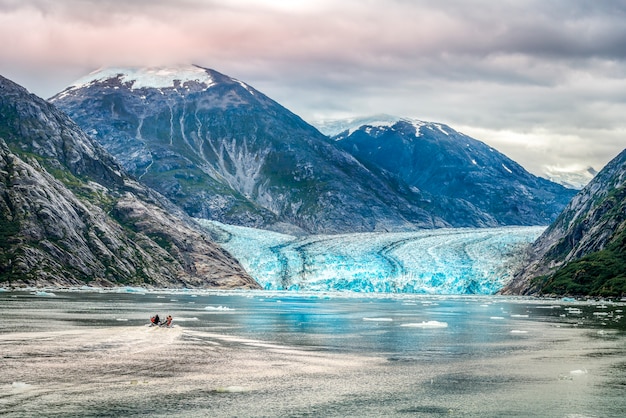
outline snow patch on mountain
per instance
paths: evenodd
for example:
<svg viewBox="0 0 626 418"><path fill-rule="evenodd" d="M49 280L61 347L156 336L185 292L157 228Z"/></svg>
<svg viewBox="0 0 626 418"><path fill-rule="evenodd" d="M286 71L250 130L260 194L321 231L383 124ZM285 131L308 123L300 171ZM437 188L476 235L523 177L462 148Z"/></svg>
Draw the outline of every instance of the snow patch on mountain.
<svg viewBox="0 0 626 418"><path fill-rule="evenodd" d="M67 91L75 90L89 85L95 82L118 78L124 83L132 83L131 89L134 90L144 88L172 88L176 86L176 80L182 85L187 82L197 82L206 85L207 89L216 83L206 69L196 66L190 66L159 67L123 68L104 68L97 70L78 80L71 85Z"/></svg>

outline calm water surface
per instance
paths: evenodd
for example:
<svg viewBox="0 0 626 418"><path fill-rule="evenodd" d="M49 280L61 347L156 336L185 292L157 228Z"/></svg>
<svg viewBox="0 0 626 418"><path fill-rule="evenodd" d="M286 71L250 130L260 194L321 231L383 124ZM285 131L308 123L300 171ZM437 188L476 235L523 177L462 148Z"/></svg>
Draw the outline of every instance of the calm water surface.
<svg viewBox="0 0 626 418"><path fill-rule="evenodd" d="M0 292L0 416L81 416L346 417L465 416L626 417L626 303L588 302L491 297L361 296L357 295L248 292L214 293L168 292ZM148 320L153 314L174 315L174 328L147 327Z"/></svg>

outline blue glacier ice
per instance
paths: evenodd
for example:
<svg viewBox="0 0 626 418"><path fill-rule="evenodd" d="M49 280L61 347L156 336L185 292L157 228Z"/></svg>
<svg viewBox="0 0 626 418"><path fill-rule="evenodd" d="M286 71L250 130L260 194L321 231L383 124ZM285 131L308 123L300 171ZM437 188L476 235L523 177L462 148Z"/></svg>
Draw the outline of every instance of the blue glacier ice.
<svg viewBox="0 0 626 418"><path fill-rule="evenodd" d="M469 229L440 229L411 232L322 235L299 237L256 229L222 224L214 221L198 220L224 248L237 258L250 275L268 290L384 292L430 294L494 294L512 277L512 272L519 265L522 253L543 231L546 227L512 227Z"/></svg>

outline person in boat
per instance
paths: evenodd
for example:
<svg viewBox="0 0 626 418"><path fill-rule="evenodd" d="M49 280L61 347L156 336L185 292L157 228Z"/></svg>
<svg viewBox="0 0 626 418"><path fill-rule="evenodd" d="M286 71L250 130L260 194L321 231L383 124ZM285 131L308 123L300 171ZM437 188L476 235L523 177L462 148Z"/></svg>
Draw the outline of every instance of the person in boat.
<svg viewBox="0 0 626 418"><path fill-rule="evenodd" d="M170 327L173 319L171 315L168 315L166 319L161 325L163 325L167 327Z"/></svg>
<svg viewBox="0 0 626 418"><path fill-rule="evenodd" d="M154 326L160 325L160 319L157 313L155 316L151 317L151 325Z"/></svg>

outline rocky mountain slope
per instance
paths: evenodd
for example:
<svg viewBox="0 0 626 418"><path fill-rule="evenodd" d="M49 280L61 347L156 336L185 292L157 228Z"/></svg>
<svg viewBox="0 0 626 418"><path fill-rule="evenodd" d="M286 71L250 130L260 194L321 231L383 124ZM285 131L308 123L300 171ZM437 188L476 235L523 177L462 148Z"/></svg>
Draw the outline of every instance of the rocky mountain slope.
<svg viewBox="0 0 626 418"><path fill-rule="evenodd" d="M293 113L246 84L209 69L197 67L184 67L172 69L114 69L97 72L51 99L109 151L140 180L164 194L192 216L235 224L296 232L350 232L444 226L446 222L423 208L426 204L418 193L402 190L394 183L374 175L348 154L337 148L322 134Z"/></svg>
<svg viewBox="0 0 626 418"><path fill-rule="evenodd" d="M553 221L576 192L542 178L533 175L503 154L481 142L458 132L446 125L418 120L379 118L380 122L372 122L343 132L333 137L338 146L350 153L360 162L371 170L396 179L412 188L430 196L438 207L437 214L455 226L547 225Z"/></svg>
<svg viewBox="0 0 626 418"><path fill-rule="evenodd" d="M509 294L557 294L613 296L626 295L626 149L603 168L585 188L579 192L551 226L539 237L530 250L525 268L519 272L502 292Z"/></svg>
<svg viewBox="0 0 626 418"><path fill-rule="evenodd" d="M109 151L142 182L164 194L194 217L291 233L327 233L373 231L392 231L450 226L474 227L508 225L545 225L552 221L574 193L531 176L513 162L500 155L499 159L487 158L485 153L498 154L492 149L479 153L477 142L457 134L448 141L444 133L427 129L420 141L406 142L416 132L409 129L400 141L389 140L395 149L386 148L369 161L353 146L366 128L341 141L332 140L291 112L247 84L209 69L191 66L175 68L106 69L91 74L51 99ZM447 155L458 151L470 141L476 148L470 153ZM430 165L426 174L415 178L428 157ZM490 200L485 196L496 189L500 193ZM382 138L367 137L371 144ZM429 150L426 159L418 150ZM477 161L478 167L471 166L472 158ZM505 160L509 171L501 165Z"/></svg>
<svg viewBox="0 0 626 418"><path fill-rule="evenodd" d="M61 111L7 79L0 77L0 283L11 286L80 285L85 283L108 286L119 285L141 285L163 287L236 287L259 288L257 284L229 254L213 243L205 233L181 211L160 195L131 179L112 158Z"/></svg>

